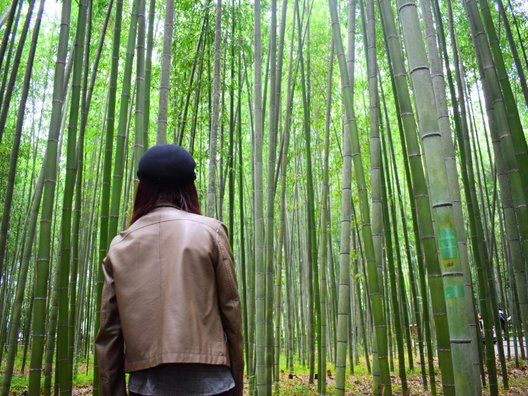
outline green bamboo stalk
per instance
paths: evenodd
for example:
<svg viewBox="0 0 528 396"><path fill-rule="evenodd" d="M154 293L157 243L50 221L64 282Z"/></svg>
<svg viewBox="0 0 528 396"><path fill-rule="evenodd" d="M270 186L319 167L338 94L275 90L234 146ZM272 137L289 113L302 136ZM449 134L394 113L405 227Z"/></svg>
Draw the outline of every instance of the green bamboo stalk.
<svg viewBox="0 0 528 396"><path fill-rule="evenodd" d="M121 29L123 9L123 0L116 0L116 15L114 25L112 48L112 59L109 84L108 97L108 105L106 115L106 129L104 155L100 216L99 253L98 257L99 263L102 263L106 255L109 244L109 213L111 188L112 162L114 135L115 114L120 43L121 39ZM98 332L100 321L100 304L103 282L104 278L102 265L98 265L97 278L95 309L94 333ZM94 364L93 391L94 396L99 396L99 371L97 359L95 359Z"/></svg>
<svg viewBox="0 0 528 396"><path fill-rule="evenodd" d="M413 303L416 329L417 331L420 355L422 378L425 391L429 386L427 380L427 375L425 365L425 357L423 345L425 337L428 357L428 365L431 387L431 394L436 396L435 376L434 372L432 342L431 343L429 320L429 305L425 282L423 256L416 219L416 207L414 199L410 199L413 229L416 242L416 256L419 272L420 291L422 303L423 316L421 315L418 303L418 294L416 286L416 278L414 275L414 267L411 255L410 245L407 222L400 185L394 147L383 86L383 84L380 84L381 95L383 102L384 112L387 128L387 133L391 159L397 194L399 201L400 216L402 221L405 249L409 274L409 281L413 298ZM411 176L408 161L404 161L405 178L410 196L414 196L411 181ZM398 128L400 135L403 153L407 152L405 142L402 122L400 117L398 117ZM391 82L393 87L393 91L395 91L394 79L391 72ZM395 226L394 235L396 240L398 233ZM397 218L394 212L393 218ZM395 212L394 205L392 205Z"/></svg>
<svg viewBox="0 0 528 396"><path fill-rule="evenodd" d="M26 250L27 242L26 234L31 233L31 240L33 241L35 233L36 223L38 213L33 219L31 210L33 201L38 194L39 204L42 193L43 177L42 166L38 181L35 180L37 171L36 169L37 155L39 147L39 141L37 138L33 151L33 158L31 172L31 187L36 191L33 191L33 198L29 195L27 203L27 211L28 213L26 217L24 242L22 243L19 276L23 273L21 270L26 265L26 258L24 254ZM6 297L8 286L12 282L2 282L2 292L0 296L0 308L2 312L0 324L0 345L4 345L5 339L7 335L6 323L8 318L7 309L8 302ZM48 77L44 86L44 94L39 100L45 102L47 97ZM39 130L42 126L43 116L42 112L39 117L39 121L35 125L35 130ZM51 62L47 62L45 75L49 77L49 73L51 69ZM0 347L0 363L1 365L4 349ZM25 348L26 350L29 342L26 341ZM35 99L33 99L33 109L35 106ZM14 257L13 262L19 259ZM22 107L23 110L18 111L25 111L25 107ZM30 322L31 316L30 314L28 322ZM15 246L20 246L17 242ZM33 288L33 284L31 284L31 289ZM34 246L31 243L31 248ZM28 263L30 258L27 258Z"/></svg>
<svg viewBox="0 0 528 396"><path fill-rule="evenodd" d="M161 73L159 93L159 103L157 133L157 144L167 144L167 125L168 109L170 86L170 76L174 21L174 0L167 0L165 7L164 32L163 47L161 65Z"/></svg>
<svg viewBox="0 0 528 396"><path fill-rule="evenodd" d="M62 207L61 226L61 254L58 262L59 278L59 284L57 284L59 295L57 347L57 373L59 394L71 394L71 375L72 369L69 365L68 351L69 297L69 292L71 257L72 208L77 168L77 135L78 125L84 50L84 42L86 30L87 6L86 1L80 1L74 48L73 75L69 117L68 124L66 174Z"/></svg>
<svg viewBox="0 0 528 396"><path fill-rule="evenodd" d="M31 42L31 46L25 73L22 92L15 130L15 139L13 147L8 184L12 186L8 190L4 207L3 216L3 220L9 216L12 200L12 195L18 161L18 157L23 123L29 91L29 87L31 79L43 12L44 8L45 0L41 0L37 14ZM9 338L8 356L4 371L4 375L2 389L2 396L7 396L9 393L16 355L18 350L18 338L22 306L29 265L29 255L23 255L18 277L17 278L17 287L11 320ZM26 235L34 234L44 179L44 172L41 172L36 188L32 206L32 210L28 219ZM32 247L32 240L24 239L24 252ZM0 254L2 253L4 249L0 249ZM11 190L11 196L8 195Z"/></svg>
<svg viewBox="0 0 528 396"><path fill-rule="evenodd" d="M7 119L11 101L16 81L22 58L24 47L29 29L34 8L36 1L31 1L26 15L26 19L24 23L20 37L17 37L16 42L18 43L17 48L9 76L9 81L2 91L2 94L6 94L2 102L0 116L0 144L6 128ZM0 247L3 251L5 248L5 237L0 240L3 244L0 243ZM2 269L2 261L0 261L0 274ZM7 74L8 68L6 67L5 73ZM0 259L4 259L1 255Z"/></svg>
<svg viewBox="0 0 528 396"><path fill-rule="evenodd" d="M521 122L517 105L512 89L504 61L497 34L493 22L489 6L488 0L479 0L482 20L489 41L497 75L502 92L505 107L512 140L513 140L515 156L519 165L519 170L526 200L528 198L528 146Z"/></svg>
<svg viewBox="0 0 528 396"><path fill-rule="evenodd" d="M144 150L148 149L149 145L150 114L150 98L152 74L152 55L154 44L154 34L155 10L156 0L150 0L149 5L148 19L147 44L145 64L144 83L144 110L144 124L143 128L144 136L143 138Z"/></svg>
<svg viewBox="0 0 528 396"><path fill-rule="evenodd" d="M528 334L528 294L526 284L526 271L523 265L523 251L528 251L528 209L526 205L526 196L523 190L522 173L519 168L518 157L516 153L516 148L520 144L512 138L514 128L510 129L507 112L508 108L504 102L491 51L484 35L484 27L475 0L464 0L464 5L470 24L472 35L476 45L478 65L483 84L483 88L495 158L499 179L503 208L506 219L506 230L508 237L511 257L516 275L515 280L519 297L521 319L525 333Z"/></svg>
<svg viewBox="0 0 528 396"><path fill-rule="evenodd" d="M211 116L211 126L209 140L209 153L208 176L207 201L207 207L206 214L211 217L220 214L218 199L220 195L217 192L217 164L218 126L220 118L220 88L221 82L220 78L221 68L221 44L222 36L221 32L222 16L222 0L217 0L216 12L215 33L214 71L213 84L213 106Z"/></svg>
<svg viewBox="0 0 528 396"><path fill-rule="evenodd" d="M504 27L512 55L516 69L523 94L526 106L528 106L528 86L526 81L526 77L520 59L511 28L511 26L504 7L502 0L495 0L497 5L499 14L504 24Z"/></svg>
<svg viewBox="0 0 528 396"><path fill-rule="evenodd" d="M390 219L387 201L388 201L385 183L385 172L381 172L382 191L381 190L383 217L385 221L383 222L385 239L385 249L387 257L386 264L388 271L390 286L390 293L386 293L390 296L392 311L392 317L394 321L394 327L395 332L393 334L396 339L396 345L398 357L398 373L401 380L403 394L408 394L408 387L405 363L405 354L404 350L402 328L401 309L400 305L406 304L405 300L399 298L397 289L399 285L400 290L405 288L404 284L397 284L393 250L391 232L389 223ZM384 165L381 160L380 167Z"/></svg>
<svg viewBox="0 0 528 396"><path fill-rule="evenodd" d="M250 344L249 340L252 338L249 329L248 305L249 305L247 289L248 280L246 264L246 250L245 223L243 171L242 128L242 92L243 88L242 73L242 58L239 51L237 59L238 73L237 111L238 166L238 195L240 223L239 227L240 231L239 237L240 243L240 259L236 261L240 262L240 268L241 272L240 277L243 281L241 284L242 288L241 295L244 302L243 307L243 314L244 334L246 367L250 366ZM249 369L246 370L249 374Z"/></svg>
<svg viewBox="0 0 528 396"><path fill-rule="evenodd" d="M134 0L129 29L123 79L117 133L117 137L112 185L112 195L108 228L108 236L113 236L118 232L119 217L122 213L121 208L121 198L123 185L125 158L125 147L129 118L129 105L131 101L131 84L134 50L136 45L137 25L140 6L140 2L145 0Z"/></svg>
<svg viewBox="0 0 528 396"><path fill-rule="evenodd" d="M288 238L288 229L287 178L287 168L292 118L292 114L291 110L295 91L294 90L295 80L294 73L296 74L297 68L299 61L295 62L295 72L294 71L294 61L295 33L295 23L292 28L290 44L289 64L287 86L287 92L285 118L282 134L281 151L279 164L280 166L281 194L280 203L280 219L282 239L279 240L283 247L284 253L284 261L287 263L291 262L292 253L290 251L293 245L292 238ZM293 378L294 368L293 358L294 350L294 332L293 317L294 315L292 291L293 274L289 265L286 265L285 283L286 291L286 310L288 333L287 359L289 371L289 376ZM283 38L283 28L285 28L287 5L287 0L283 0L283 5L281 23L281 47ZM294 13L294 21L298 11L297 4L295 2ZM278 87L277 97L280 97L280 90L281 84L277 83ZM276 333L276 339L281 339L278 330ZM283 61L279 57L279 64ZM280 357L280 352L275 354ZM281 323L277 320L277 326ZM276 73L280 76L282 73ZM276 102L280 102L279 98ZM278 111L276 116L279 116Z"/></svg>
<svg viewBox="0 0 528 396"><path fill-rule="evenodd" d="M190 74L187 93L183 110L181 113L181 119L179 123L179 133L178 144L182 145L187 119L187 115L192 91L195 78L196 67L199 59L201 60L200 65L200 71L196 81L201 82L201 69L203 65L203 48L205 45L205 33L208 29L209 17L208 9L210 0L208 1L205 14L202 24L198 41L197 48ZM198 94L199 90L195 88ZM190 147L192 147L191 143Z"/></svg>
<svg viewBox="0 0 528 396"><path fill-rule="evenodd" d="M110 17L113 7L114 1L110 0L103 25L100 39L93 65L88 91L83 95L81 124L80 129L80 136L85 135L88 119L88 115L95 86L99 65ZM73 243L72 248L72 255L75 264L78 255L79 247L79 241L77 235L80 228L81 216L80 210L82 203L82 198L80 193L82 186L83 174L81 171L76 180L76 189L77 193L74 226L74 230L72 234ZM70 335L69 339L70 345L70 359L71 359L74 346L73 331L75 327L75 323L79 323L79 319L75 320L75 316L74 304L76 307L76 298L72 297L70 303ZM90 230L93 224L93 217L95 214L96 193L98 190L96 187L93 191L92 208L91 213ZM82 161L84 149L84 145L79 142L77 146L77 156L81 161L78 168L82 170ZM90 40L87 39L85 59L89 59ZM103 128L106 117L107 107L103 115ZM88 71L86 68L85 73L85 84L87 83ZM99 158L101 157L102 149L102 137L99 152ZM70 289L73 296L76 288L72 286ZM87 262L85 255L81 254L82 261ZM97 179L99 176L99 163L97 170ZM85 67L88 68L88 62L85 62ZM94 4L90 2L90 8ZM84 286L84 281L80 283Z"/></svg>
<svg viewBox="0 0 528 396"><path fill-rule="evenodd" d="M13 200L14 185L18 159L21 137L22 124L24 117L25 104L27 99L32 70L35 48L37 41L33 33L31 48L32 53L28 61L24 78L22 93L16 124L8 179L2 214L2 220L0 228L0 279L4 279L4 263L6 260L8 233L11 216L11 208ZM25 23L23 27L22 37L18 47L8 87L9 92L13 90L26 37L29 30L32 12L36 1L32 1L30 5ZM0 141L4 131L5 127L11 94L8 92L0 118ZM40 14L37 18L37 23L34 29L38 32L40 27Z"/></svg>
<svg viewBox="0 0 528 396"><path fill-rule="evenodd" d="M71 7L71 1L65 0L62 6L61 23L55 70L52 111L48 142L46 150L46 157L44 173L44 180L43 205L41 215L41 221L39 233L39 242L37 264L35 271L36 279L35 287L33 319L31 363L29 381L29 394L33 396L40 394L40 381L42 366L42 360L44 341L47 289L50 259L51 233L52 217L54 202L57 166L58 139L61 128L61 119L64 94L65 68L69 34Z"/></svg>
<svg viewBox="0 0 528 396"><path fill-rule="evenodd" d="M17 39L18 26L21 18L23 6L18 7L19 3L14 1L12 4L14 8L11 9L14 11L16 10L16 14L14 14L14 25L8 26L9 28L4 34L2 45L0 51L2 51L0 59L0 65L3 64L5 52L7 48L7 54L6 65L3 70L2 82L0 87L0 108L4 107L3 106L4 98L4 94L11 95L11 92L7 92L5 88L7 83L10 69L11 60Z"/></svg>
<svg viewBox="0 0 528 396"><path fill-rule="evenodd" d="M145 151L145 128L147 123L145 121L145 65L145 2L141 2L138 12L138 31L137 46L136 50L137 54L136 65L136 83L137 95L135 113L135 133L134 156L135 160L131 168L135 170L138 168L138 164L141 157Z"/></svg>
<svg viewBox="0 0 528 396"><path fill-rule="evenodd" d="M334 43L332 42L330 53L327 90L327 99L325 129L325 146L323 168L323 181L321 217L319 261L321 264L320 272L321 276L320 289L320 302L321 306L320 310L321 314L320 320L321 326L321 332L319 349L318 382L319 393L323 395L327 394L326 380L327 356L327 279L326 277L328 264L327 260L328 242L327 234L329 230L329 215L330 207L328 206L329 186L329 161L331 113L334 58Z"/></svg>
<svg viewBox="0 0 528 396"><path fill-rule="evenodd" d="M368 76L370 127L371 132L370 139L371 192L372 196L372 232L377 265L383 262L389 269L390 291L395 334L397 343L399 370L399 375L402 382L402 390L405 395L408 389L405 366L405 359L399 307L400 303L397 294L396 279L389 227L388 209L386 205L386 193L384 185L384 175L382 164L380 134L380 110L377 75L376 36L374 0L367 0L366 20L363 5L361 9L366 40L367 72ZM382 255L384 238L388 262L384 262Z"/></svg>
<svg viewBox="0 0 528 396"><path fill-rule="evenodd" d="M18 1L12 1L6 16L7 20L3 38L2 37L2 42L0 46L0 68L2 67L4 59L5 52L7 49L7 44L9 43L9 39L11 34L11 30L14 20L15 22L15 17L17 8L20 9L22 8L17 6L20 4ZM16 31L16 28L12 30Z"/></svg>
<svg viewBox="0 0 528 396"><path fill-rule="evenodd" d="M82 238L80 230L81 228L81 209L83 205L83 191L91 191L83 189L86 126L90 104L94 89L94 85L89 85L90 53L92 33L93 11L93 2L88 0L87 21L87 36L84 46L84 62L83 77L81 99L81 113L80 130L76 150L77 166L78 172L76 177L75 194L75 205L73 211L71 257L71 281L69 287L70 291L69 306L68 331L68 365L71 370L68 375L71 381L77 373L77 359L76 349L77 343L76 320L79 309L78 297L79 259L79 252ZM113 0L109 6L102 32L98 50L101 51L101 42L104 42L108 19L113 4ZM93 68L92 81L93 83L96 77L101 53L97 51Z"/></svg>
<svg viewBox="0 0 528 396"><path fill-rule="evenodd" d="M449 331L446 313L446 304L441 277L440 264L438 259L431 213L431 206L421 158L421 151L418 143L416 127L407 84L403 57L390 4L385 0L380 0L380 6L383 26L394 82L394 90L399 117L405 137L402 141L408 161L411 176L408 180L408 187L416 209L413 213L413 226L421 244L420 248L427 268L432 307L434 316L440 368L442 372L442 383L445 394L454 394L455 386ZM425 295L425 283L421 275L422 299ZM424 320L427 310L424 304ZM419 265L419 270L423 273L423 268ZM435 386L432 382L431 387Z"/></svg>
<svg viewBox="0 0 528 396"><path fill-rule="evenodd" d="M283 65L286 21L288 0L283 0L282 5L282 9L280 22L279 47L277 55L272 52L272 56L277 57L276 70L270 80L275 80L273 92L270 97L270 103L274 95L270 115L270 135L269 170L277 167L277 174L273 179L269 178L268 181L273 181L272 191L274 196L276 192L276 186L278 182L279 172L283 163L284 150L281 144L279 159L277 162L274 157L272 162L271 154L275 155L275 150L271 149L271 136L275 135L274 139L276 144L278 129L279 118L281 111L282 73ZM275 348L274 355L274 371L273 375L276 392L279 388L280 372L280 358L281 344L280 329L282 324L280 311L283 305L282 286L283 275L282 264L283 249L286 250L285 200L286 176L284 171L281 178L282 187L281 192L281 203L280 226L278 244L284 248L278 250L279 257L278 262L277 275L275 278L276 286L275 290L276 300L275 306L278 312L275 321L276 325L274 331L274 336L269 338L274 341ZM268 260L268 276L273 268L269 266L270 262ZM284 252L284 257L290 256ZM276 63L272 59L271 64ZM270 37L270 47L271 45L271 35Z"/></svg>
<svg viewBox="0 0 528 396"><path fill-rule="evenodd" d="M472 284L467 245L467 240L458 175L450 121L446 95L446 89L440 53L437 43L443 44L444 38L438 3L433 4L437 16L436 20L440 28L438 36L434 27L430 3L426 0L421 0L424 21L426 26L427 46L431 67L431 75L438 116L438 125L442 138L446 169L455 222L455 227L458 237L458 244L461 263L465 278L466 296L466 305L469 311L468 319L468 325L471 329L469 333L472 339L471 357L475 371L474 375L478 376L480 372L480 364L476 328L476 313L473 303ZM446 52L444 50L445 61L448 61Z"/></svg>
<svg viewBox="0 0 528 396"><path fill-rule="evenodd" d="M459 65L459 61L456 37L452 33L452 42L455 66L459 95L456 94L453 81L450 70L448 68L448 79L451 97L453 103L456 135L458 140L459 146L462 147L461 156L461 161L462 177L468 210L471 231L473 252L475 256L475 261L477 268L484 266L484 270L488 273L487 279L483 279L479 281L480 283L489 281L489 272L492 268L489 260L488 253L485 243L485 238L476 196L474 174L469 141L469 137L466 116L466 109ZM443 50L445 64L448 64L447 52L443 30L440 10L437 4L433 4L436 18L442 31L440 43ZM503 346L501 341L498 346L501 363L503 370L503 383L508 387L508 379L505 370ZM481 294L488 295L486 289L490 290L491 294L495 295L494 286L494 282L482 285ZM491 312L488 313L497 323L496 327L500 334L500 327L498 321L498 315L493 315L496 310L496 303L492 304ZM448 3L448 7L450 22L450 27L453 27L451 3ZM461 97L459 112L457 97ZM489 370L490 378L494 369L492 366ZM491 338L488 336L487 344L492 342ZM479 329L477 327L474 332L479 333ZM490 364L495 365L494 358ZM478 271L479 276L483 271ZM492 302L495 297L491 297Z"/></svg>
<svg viewBox="0 0 528 396"><path fill-rule="evenodd" d="M262 48L261 15L261 0L256 0L254 4L254 98L254 109L255 119L254 123L255 135L253 144L254 168L254 186L255 244L255 313L256 317L255 326L256 333L255 340L256 370L256 389L259 395L267 395L271 390L271 384L267 383L268 362L266 362L266 322L265 299L266 293L264 235L263 200L263 123L262 100Z"/></svg>
<svg viewBox="0 0 528 396"><path fill-rule="evenodd" d="M354 163L354 174L356 181L360 203L360 208L363 240L367 262L369 293L372 306L372 313L374 322L378 356L381 376L381 388L375 389L375 393L391 394L391 384L388 366L386 320L380 293L380 283L378 279L378 275L370 222L370 213L358 135L353 106L353 95L346 66L337 12L337 3L333 0L329 1L332 20L333 37L336 48L341 74L342 90L346 114L346 121L349 125L351 134L350 151L345 148L344 157L351 156ZM337 394L344 394L344 369L340 385L336 383ZM340 291L340 298L344 293L348 301L348 293ZM338 326L346 328L346 322ZM344 165L344 173L348 166ZM343 201L347 195L343 194ZM348 267L348 255L346 253Z"/></svg>
<svg viewBox="0 0 528 396"><path fill-rule="evenodd" d="M268 163L266 205L265 236L266 283L266 347L267 377L268 389L271 389L271 384L273 380L273 372L271 369L275 364L275 359L279 359L279 355L274 356L274 333L273 320L274 312L279 314L280 305L274 306L274 291L273 287L275 258L274 241L275 197L276 193L275 170L277 159L277 130L276 115L279 110L279 105L276 94L278 81L281 81L281 76L277 74L277 0L271 0L271 16L269 38L268 56L270 75L269 82L270 86L269 107ZM266 92L263 97L266 98Z"/></svg>
<svg viewBox="0 0 528 396"><path fill-rule="evenodd" d="M309 382L313 384L315 365L315 344L320 345L320 337L319 320L320 316L319 281L317 257L317 246L315 216L314 189L311 156L311 127L309 98L307 78L305 70L304 54L302 36L298 35L298 46L301 76L301 88L303 107L304 150L306 166L307 220L307 226L306 231L308 248L307 253L307 260L310 266L308 272L309 284L308 282L309 304L310 308L309 315L308 331L310 358L310 365ZM298 30L302 32L302 26L300 17L300 13L297 13L297 20ZM309 27L310 14L307 17L307 24Z"/></svg>
<svg viewBox="0 0 528 396"><path fill-rule="evenodd" d="M425 159L425 167L428 177L432 209L439 250L451 339L456 391L465 394L480 394L480 382L472 361L466 358L472 355L476 341L473 339L471 329L466 321L469 315L471 319L472 305L466 296L472 289L465 286L464 266L457 242L460 238L456 223L452 200L452 191L444 161L444 155L441 149L442 137L438 123L432 79L427 64L427 59L415 2L406 2L398 0L399 13L408 56L410 73L412 81L420 131Z"/></svg>
<svg viewBox="0 0 528 396"><path fill-rule="evenodd" d="M336 394L340 396L344 395L345 387L346 363L346 356L348 332L348 316L350 313L350 278L349 274L350 270L350 263L351 206L351 186L352 164L350 128L350 124L349 117L346 118L343 141L343 165L342 178L343 182L341 195L342 199L341 205L342 211L340 253L340 268L339 272L337 338L336 353ZM337 16L337 6L335 2L330 2L329 5L332 17L332 22L336 27L333 33L334 48L337 48L337 56L343 58L344 54L343 46L341 40L340 27ZM353 0L351 12L355 12L355 1ZM345 65L345 74L348 80L349 76ZM343 77L341 83L344 87ZM353 51L353 47L349 51Z"/></svg>
<svg viewBox="0 0 528 396"><path fill-rule="evenodd" d="M392 237L394 242L398 275L400 304L403 318L403 329L407 343L407 354L409 361L409 369L414 371L414 361L412 343L412 338L410 332L409 310L407 300L405 282L400 248L400 239L398 231L398 224L397 220L393 181L395 172L394 171L392 179L390 169L388 158L386 143L387 137L382 137L382 161L386 164L386 185L390 215L393 220L389 223L389 227L392 223ZM416 316L416 323L420 317L414 273L411 259L408 264L411 292L411 299L413 303L414 312ZM422 373L422 380L424 380L424 388L427 383L424 354L423 347L423 340L419 340L420 354ZM407 229L404 228L404 237L405 243L408 243ZM406 223L405 214L401 213L402 222L405 227ZM387 128L387 134L390 134L390 128ZM396 169L396 162L392 164ZM405 245L406 249L408 249L408 245Z"/></svg>
<svg viewBox="0 0 528 396"><path fill-rule="evenodd" d="M526 65L528 65L528 58L526 50L523 41L520 31L518 22L517 21L517 17L514 12L511 0L508 0L508 4L511 15L512 13L513 20L516 30L519 45L523 54L523 58L525 66Z"/></svg>
<svg viewBox="0 0 528 396"><path fill-rule="evenodd" d="M15 362L18 349L18 339L20 323L20 319L22 314L22 305L26 288L27 277L35 233L39 208L44 184L44 167L43 167L36 185L30 210L29 215L26 221L26 233L24 239L24 246L17 283L17 287L11 315L7 361L4 370L4 376L2 386L2 396L9 395ZM36 24L33 31L32 46L30 51L28 65L24 79L24 85L31 80L32 66L35 55L45 1L41 1L37 15ZM21 133L22 124L26 108L25 103L26 103L28 90L24 90L27 94L22 96L19 109L17 123L17 131L19 125Z"/></svg>
<svg viewBox="0 0 528 396"><path fill-rule="evenodd" d="M202 93L202 80L204 65L204 55L203 47L200 51L200 61L198 75L197 79L198 81L198 85L196 89L195 96L194 111L191 129L190 134L190 143L189 145L191 154L194 152L194 143L196 134L199 111L200 97ZM181 132L180 137L180 141L184 140L183 139L184 127L184 123L182 122ZM208 19L206 18L205 26L203 29L207 30L208 26ZM205 46L204 42L201 46Z"/></svg>

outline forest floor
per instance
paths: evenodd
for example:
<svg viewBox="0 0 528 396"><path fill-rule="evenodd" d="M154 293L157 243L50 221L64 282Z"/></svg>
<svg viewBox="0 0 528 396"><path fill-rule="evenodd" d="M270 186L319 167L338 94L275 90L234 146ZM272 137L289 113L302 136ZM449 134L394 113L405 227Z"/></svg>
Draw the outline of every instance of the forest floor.
<svg viewBox="0 0 528 396"><path fill-rule="evenodd" d="M528 396L528 362L524 361L520 361L518 369L515 365L515 361L507 361L507 365L509 381L509 389L504 389L501 379L499 377L499 394L503 395ZM309 384L309 375L305 374L297 374L292 377L282 370L281 375L279 393L281 395L295 396L299 395L312 396L318 395L317 388L317 383L313 384ZM366 366L357 366L355 373L348 376L346 384L346 396L355 396L372 395L372 376L366 372ZM426 396L431 395L430 391L424 389L423 383L419 367L412 371L407 371L407 378L409 391L408 395ZM401 382L396 370L391 373L393 390L393 395L402 395ZM335 384L334 372L328 369L327 376L328 395L333 395ZM442 394L441 389L441 380L438 367L436 367L437 372L436 379L436 386L438 394ZM486 396L490 395L488 387L484 387L482 394ZM500 364L497 360L497 366L500 374Z"/></svg>
<svg viewBox="0 0 528 396"><path fill-rule="evenodd" d="M295 375L291 375L285 370L281 370L279 388L274 394L289 396L313 396L318 395L317 388L317 379L314 384L310 384L307 368L295 365ZM510 386L508 390L504 389L499 378L500 395L507 395L524 396L528 395L528 363L520 360L520 365L517 369L514 361L508 361L507 363ZM346 396L352 396L372 395L372 377L368 373L365 365L355 366L355 373L348 376L346 386ZM424 390L423 382L418 367L406 373L410 392L408 395L431 395L430 391ZM92 395L91 378L91 371L84 374L81 366L80 373L75 380L74 396ZM20 372L16 372L12 385L10 396L22 396L27 388L27 380ZM327 372L327 390L329 395L333 395L335 386L335 372L332 367ZM401 381L396 370L392 375L393 395L401 395ZM436 384L439 395L441 390L440 376L437 374ZM3 379L3 372L0 368L0 387ZM246 390L245 394L249 394L248 389L249 385L246 378ZM489 395L488 389L484 388L483 395ZM497 363L500 370L499 362Z"/></svg>

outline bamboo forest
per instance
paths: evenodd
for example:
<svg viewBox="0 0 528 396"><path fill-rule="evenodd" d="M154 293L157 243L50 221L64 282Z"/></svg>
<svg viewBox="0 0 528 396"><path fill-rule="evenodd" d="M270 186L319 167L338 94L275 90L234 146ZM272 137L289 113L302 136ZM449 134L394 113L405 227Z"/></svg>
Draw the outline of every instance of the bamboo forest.
<svg viewBox="0 0 528 396"><path fill-rule="evenodd" d="M244 393L248 395L528 395L528 0L18 0L0 0L0 382L3 395L102 395L94 343L100 324L103 262L113 237L130 225L138 163L145 150L158 144L177 144L189 151L196 161L196 183L203 214L223 221L229 232L241 302L244 349Z"/></svg>

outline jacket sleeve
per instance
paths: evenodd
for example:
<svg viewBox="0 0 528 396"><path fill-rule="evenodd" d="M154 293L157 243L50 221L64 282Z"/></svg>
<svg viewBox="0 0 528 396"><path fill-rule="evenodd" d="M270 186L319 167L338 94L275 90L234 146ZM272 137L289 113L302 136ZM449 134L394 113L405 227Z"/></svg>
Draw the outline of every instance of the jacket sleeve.
<svg viewBox="0 0 528 396"><path fill-rule="evenodd" d="M227 337L229 352L231 369L235 382L235 387L231 394L238 396L243 395L243 374L244 368L243 345L242 327L241 318L241 307L234 265L234 261L224 225L218 230L219 240L219 261L216 267L216 280L218 293L219 305L224 331Z"/></svg>
<svg viewBox="0 0 528 396"><path fill-rule="evenodd" d="M95 343L96 353L99 366L99 382L103 396L126 396L125 376L124 365L124 342L117 304L113 274L110 267L108 258L106 258L103 264L104 280L102 295L100 328Z"/></svg>

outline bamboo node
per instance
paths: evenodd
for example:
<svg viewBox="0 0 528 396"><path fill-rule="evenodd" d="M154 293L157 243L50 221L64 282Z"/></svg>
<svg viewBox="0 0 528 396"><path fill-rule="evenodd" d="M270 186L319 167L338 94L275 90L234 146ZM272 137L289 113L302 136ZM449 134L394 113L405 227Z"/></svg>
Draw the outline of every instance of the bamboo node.
<svg viewBox="0 0 528 396"><path fill-rule="evenodd" d="M416 7L416 3L413 1L408 1L408 2L401 4L398 8L398 13L400 13L403 8L410 6L412 6Z"/></svg>
<svg viewBox="0 0 528 396"><path fill-rule="evenodd" d="M438 131L433 131L435 132L426 133L422 135L422 140L424 140L428 138L437 137L441 137L441 133Z"/></svg>
<svg viewBox="0 0 528 396"><path fill-rule="evenodd" d="M464 273L459 271L453 271L449 272L445 272L441 275L444 277L457 276L464 276Z"/></svg>
<svg viewBox="0 0 528 396"><path fill-rule="evenodd" d="M452 202L450 201L443 201L445 202L440 202L432 204L432 208L434 209L444 207L450 207L452 206Z"/></svg>
<svg viewBox="0 0 528 396"><path fill-rule="evenodd" d="M450 339L450 342L454 344L467 344L471 343L471 339Z"/></svg>
<svg viewBox="0 0 528 396"><path fill-rule="evenodd" d="M409 73L412 75L415 72L422 70L429 70L429 67L425 65L420 65L422 66L417 66L411 69Z"/></svg>

